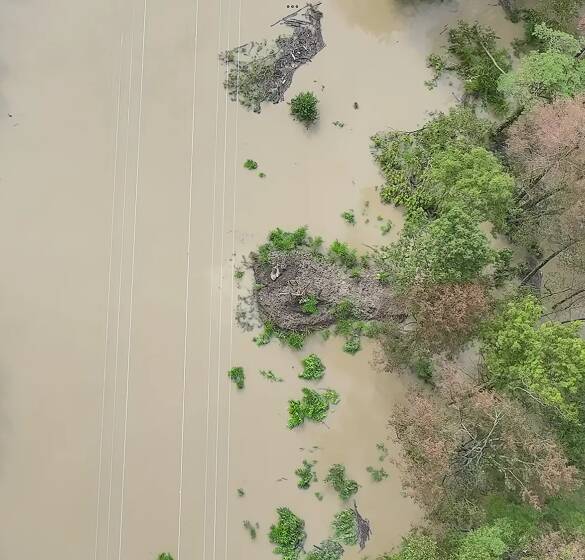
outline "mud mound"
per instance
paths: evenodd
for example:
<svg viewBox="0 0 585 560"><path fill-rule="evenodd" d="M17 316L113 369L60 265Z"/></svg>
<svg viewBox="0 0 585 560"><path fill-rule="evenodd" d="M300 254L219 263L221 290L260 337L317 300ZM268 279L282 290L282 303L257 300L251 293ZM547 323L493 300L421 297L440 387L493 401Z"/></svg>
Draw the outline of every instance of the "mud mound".
<svg viewBox="0 0 585 560"><path fill-rule="evenodd" d="M321 30L321 19L323 15L317 8L318 4L308 4L300 10L281 19L273 25L283 25L292 30L292 34L278 37L272 45L265 41L248 43L225 52L220 57L228 66L227 78L224 84L228 91L232 100L238 99L245 106L257 112L261 112L261 103L266 102L278 103L284 100L284 94L291 85L294 73L300 66L310 61L325 46Z"/></svg>
<svg viewBox="0 0 585 560"><path fill-rule="evenodd" d="M322 258L317 258L304 249L290 252L272 252L269 265L261 263L255 258L252 265L256 283L261 286L256 292L257 303L263 319L272 323L280 329L299 331L315 330L327 327L335 323L334 308L340 302L346 300L352 301L355 318L365 320L379 320L404 316L404 310L397 302L390 289L384 286L378 281L374 270L365 270L360 278L352 278L345 269ZM301 310L302 300L308 296L315 296L318 300L317 312L309 315Z"/></svg>

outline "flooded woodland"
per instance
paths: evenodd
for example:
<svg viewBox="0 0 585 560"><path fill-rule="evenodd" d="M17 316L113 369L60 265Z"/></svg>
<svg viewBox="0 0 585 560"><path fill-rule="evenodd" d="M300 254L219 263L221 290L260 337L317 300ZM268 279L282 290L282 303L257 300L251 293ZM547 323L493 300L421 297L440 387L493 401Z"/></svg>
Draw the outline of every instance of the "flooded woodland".
<svg viewBox="0 0 585 560"><path fill-rule="evenodd" d="M0 557L151 560L167 549L175 559L269 560L275 557L267 535L278 507L288 507L305 521L307 551L329 536L332 517L345 506L324 479L331 464L343 464L360 486L355 502L373 530L365 549L346 546L344 560L374 559L393 550L424 517L421 507L403 493L397 442L387 420L417 379L386 365L377 342L365 339L355 356L343 351L343 338L313 334L297 352L275 340L261 347L253 342L262 327L253 306L254 281L248 258L277 226L289 232L303 225L327 244L339 239L362 252L397 240L404 222L403 209L380 202L379 187L385 182L371 154L371 136L382 130L417 130L437 111L446 111L462 97L460 81L443 77L433 90L424 85L431 76L426 57L446 43L445 30L462 19L491 26L504 46L520 35L520 26L511 22L500 7L485 1L322 0L324 48L296 71L282 103L264 104L258 114L231 100L224 86L226 68L217 54L247 42L274 38L281 28L270 26L293 10L284 1L230 0L27 1L1 0L0 5L0 218L2 256L0 336ZM325 421L288 429L288 402L302 394L301 359L315 352L327 368L316 387L336 389L340 399ZM319 100L319 121L309 129L290 118L290 98L302 91L314 91ZM298 489L294 471L305 461L314 461L318 480L307 490ZM225 373L235 365L245 368L245 388L239 391ZM383 468L388 477L376 483L366 468ZM267 381L259 371L273 371L284 382ZM258 527L255 540L242 525L245 520ZM356 224L348 224L340 214L352 210ZM242 166L248 158L258 163L254 171ZM393 228L383 234L380 226L390 220Z"/></svg>

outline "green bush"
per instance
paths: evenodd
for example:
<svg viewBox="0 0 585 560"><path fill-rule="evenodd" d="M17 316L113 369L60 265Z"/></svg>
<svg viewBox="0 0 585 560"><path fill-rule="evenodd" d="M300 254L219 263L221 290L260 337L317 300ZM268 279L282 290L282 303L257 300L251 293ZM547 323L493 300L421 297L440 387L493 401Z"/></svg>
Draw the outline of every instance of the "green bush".
<svg viewBox="0 0 585 560"><path fill-rule="evenodd" d="M282 507L277 509L278 522L270 527L269 536L270 543L275 544L274 553L282 555L283 560L298 560L306 537L306 533L304 529L305 523L288 508Z"/></svg>
<svg viewBox="0 0 585 560"><path fill-rule="evenodd" d="M340 464L334 464L329 470L327 477L324 480L332 486L342 500L346 501L358 492L359 486L355 480L347 479L345 466Z"/></svg>
<svg viewBox="0 0 585 560"><path fill-rule="evenodd" d="M308 462L307 460L303 460L303 464L295 470L295 474L299 479L297 483L298 488L302 489L306 489L310 488L311 483L317 481L317 477L314 468L316 461Z"/></svg>
<svg viewBox="0 0 585 560"><path fill-rule="evenodd" d="M228 376L236 385L238 389L244 389L245 378L244 369L241 367L233 367L228 371Z"/></svg>
<svg viewBox="0 0 585 560"><path fill-rule="evenodd" d="M303 370L299 375L300 378L308 380L320 380L323 376L326 368L320 358L315 354L311 354L302 360Z"/></svg>
<svg viewBox="0 0 585 560"><path fill-rule="evenodd" d="M247 159L244 164L244 167L249 170L254 170L258 168L258 163L251 159Z"/></svg>
<svg viewBox="0 0 585 560"><path fill-rule="evenodd" d="M301 310L306 314L310 315L315 314L318 310L318 300L316 296L312 295L307 295L300 300Z"/></svg>
<svg viewBox="0 0 585 560"><path fill-rule="evenodd" d="M344 553L343 547L336 541L329 539L322 542L306 555L305 560L340 560Z"/></svg>
<svg viewBox="0 0 585 560"><path fill-rule="evenodd" d="M314 93L310 92L303 92L292 98L290 105L291 107L291 113L294 118L307 126L311 125L317 120L319 115L318 106L318 100Z"/></svg>
<svg viewBox="0 0 585 560"><path fill-rule="evenodd" d="M358 544L358 532L356 515L353 509L347 509L335 514L332 524L333 533L335 539L343 544L351 546Z"/></svg>
<svg viewBox="0 0 585 560"><path fill-rule="evenodd" d="M356 267L358 263L358 259L356 250L351 248L345 243L335 240L331 245L328 252L329 259L350 269Z"/></svg>
<svg viewBox="0 0 585 560"><path fill-rule="evenodd" d="M321 393L307 388L302 388L303 397L299 400L289 400L289 416L288 427L292 429L303 424L306 419L316 422L322 422L327 416L330 406L339 402L339 394L332 390L326 390Z"/></svg>

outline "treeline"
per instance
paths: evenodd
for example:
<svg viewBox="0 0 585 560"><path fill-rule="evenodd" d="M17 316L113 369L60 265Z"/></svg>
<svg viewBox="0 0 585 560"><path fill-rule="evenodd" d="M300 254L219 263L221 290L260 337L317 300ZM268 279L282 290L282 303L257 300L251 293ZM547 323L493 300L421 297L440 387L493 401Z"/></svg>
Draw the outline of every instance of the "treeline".
<svg viewBox="0 0 585 560"><path fill-rule="evenodd" d="M410 313L406 323L388 323L379 329L382 346L391 365L409 368L427 382L392 414L391 424L401 445L404 489L424 508L428 522L406 537L400 549L383 557L387 560L488 560L511 559L552 560L585 558L585 491L582 484L585 463L585 353L581 317L585 295L585 39L580 35L577 14L583 2L572 0L540 0L528 11L514 1L502 2L508 13L525 22L527 37L515 45L518 58L500 45L494 31L477 23L461 22L449 31L446 52L428 57L435 76L427 83L432 87L444 73L454 73L461 79L465 93L461 105L444 114L436 114L419 131L389 131L373 137L373 154L385 178L381 200L405 208L406 222L398 241L377 251L376 261ZM454 358L470 343L480 354L477 371L463 371ZM494 249L495 237L505 241L506 249Z"/></svg>

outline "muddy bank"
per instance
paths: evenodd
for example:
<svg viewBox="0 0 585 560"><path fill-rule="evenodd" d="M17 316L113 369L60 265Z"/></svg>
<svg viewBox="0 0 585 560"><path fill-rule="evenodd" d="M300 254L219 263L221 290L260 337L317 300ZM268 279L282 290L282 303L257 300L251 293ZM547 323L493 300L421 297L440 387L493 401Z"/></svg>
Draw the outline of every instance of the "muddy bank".
<svg viewBox="0 0 585 560"><path fill-rule="evenodd" d="M404 317L404 310L390 289L379 282L374 268L361 269L359 277L352 277L346 269L339 265L328 261L323 257L315 256L304 248L289 252L272 252L269 264L263 263L253 254L252 266L257 287L256 292L256 299L262 319L270 322L280 329L299 331L314 330L328 327L339 319L338 303L349 301L352 305L352 318L362 320L379 320ZM303 311L302 304L310 296L317 300L315 312L310 313Z"/></svg>

